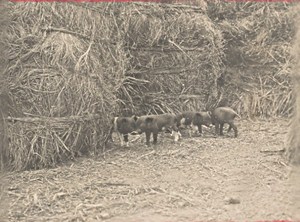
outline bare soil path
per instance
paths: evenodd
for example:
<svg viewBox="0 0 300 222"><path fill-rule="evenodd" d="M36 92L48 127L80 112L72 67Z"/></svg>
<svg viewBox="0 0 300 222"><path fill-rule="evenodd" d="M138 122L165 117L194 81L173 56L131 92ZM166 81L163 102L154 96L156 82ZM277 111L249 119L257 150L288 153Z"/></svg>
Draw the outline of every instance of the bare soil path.
<svg viewBox="0 0 300 222"><path fill-rule="evenodd" d="M214 138L209 131L204 132L204 137L183 138L180 143L174 144L168 136L159 139L159 145L148 148L141 144L139 140L133 143L130 148L121 148L117 146L100 157L84 158L57 168L8 174L9 184L5 189L8 214L8 221L105 221L109 222L122 221L222 221L232 220L237 221L276 220L282 219L291 220L299 219L296 214L298 205L294 201L295 189L291 189L291 168L286 165L280 151L284 148L285 138L288 126L288 120L251 121L237 121L240 134L238 138L232 138L232 134L222 137Z"/></svg>

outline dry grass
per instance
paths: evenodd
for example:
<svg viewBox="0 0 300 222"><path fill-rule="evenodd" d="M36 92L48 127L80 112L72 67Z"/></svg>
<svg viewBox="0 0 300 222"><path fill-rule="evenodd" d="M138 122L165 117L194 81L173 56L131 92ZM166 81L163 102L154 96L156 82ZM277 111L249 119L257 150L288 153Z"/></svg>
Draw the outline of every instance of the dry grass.
<svg viewBox="0 0 300 222"><path fill-rule="evenodd" d="M8 209L7 200L5 194L5 190L7 187L7 183L6 178L4 172L4 163L7 159L5 152L7 148L8 141L7 134L7 125L5 119L8 114L16 114L13 110L16 110L12 103L7 91L5 78L3 78L3 72L7 63L7 58L5 53L6 49L4 42L0 40L0 52L2 52L0 56L0 221L5 221L7 218L7 207ZM6 4L3 0L0 0L0 39L2 40L4 36L4 31L9 24L10 18L7 13Z"/></svg>
<svg viewBox="0 0 300 222"><path fill-rule="evenodd" d="M298 31L294 41L292 53L295 58L295 65L294 63L292 74L294 87L293 96L294 98L293 115L290 126L290 130L289 132L287 146L288 144L288 149L286 153L287 157L290 161L291 162L296 164L300 164L300 139L299 135L300 129L300 78L300 26L298 22L300 17L300 15L296 21L295 19L295 23L298 27ZM300 6L299 6L294 9L300 11Z"/></svg>
<svg viewBox="0 0 300 222"><path fill-rule="evenodd" d="M153 113L174 112L193 109L200 110L210 109L225 101L245 116L266 116L287 115L291 113L292 95L289 74L291 70L292 58L289 54L291 38L294 32L292 19L297 13L293 11L289 12L290 7L286 4L240 3L225 3L221 1L198 1L188 1L192 5L177 4L142 3L91 3L10 3L11 23L6 32L4 40L9 51L7 68L4 77L12 99L22 110L22 117L10 122L8 132L11 142L7 151L10 167L17 170L53 166L59 162L85 154L94 154L100 148L104 149L111 117L115 115L125 115Z"/></svg>
<svg viewBox="0 0 300 222"><path fill-rule="evenodd" d="M6 210L8 207L6 192L6 191L8 184L7 178L5 174L1 171L0 174L0 220L2 221L6 221L7 217L7 210Z"/></svg>
<svg viewBox="0 0 300 222"><path fill-rule="evenodd" d="M291 194L287 183L289 170L280 154L286 132L287 120L259 121L255 122L237 121L241 134L237 139L227 138L213 138L212 131L205 131L204 137L184 138L180 143L174 144L171 138L159 136L159 144L155 147L145 147L139 140L132 142L130 148L121 148L117 146L101 155L95 158L83 158L54 169L45 169L10 173L7 178L12 181L6 190L9 206L7 210L11 221L146 221L240 221L275 220L279 218L292 221L296 219L291 214L293 205L289 200ZM240 200L241 204L231 205L225 203L228 197L235 197ZM162 220L154 216L165 216Z"/></svg>
<svg viewBox="0 0 300 222"><path fill-rule="evenodd" d="M130 59L127 74L130 78L123 87L119 90L119 96L125 104L121 109L140 114L150 113L175 112L184 109L194 108L195 109L205 109L208 102L208 98L213 97L216 101L216 80L220 75L222 67L223 45L221 32L217 28L204 13L206 8L204 4L202 7L175 5L162 5L158 4L152 5L138 5L127 7L124 12L123 24L126 24L124 32L127 52Z"/></svg>
<svg viewBox="0 0 300 222"><path fill-rule="evenodd" d="M10 145L6 152L9 157L8 165L13 169L18 170L51 166L84 153L94 154L100 147L104 148L112 115L126 115L150 113L173 112L184 108L202 108L211 96L215 99L216 82L222 66L223 46L221 33L204 13L206 4L195 6L140 3L125 4L109 3L92 4L88 3L22 3L18 4L10 3L11 11L11 24L6 32L5 41L9 50L8 58L9 62L5 77L14 100L22 109L23 117L16 119L14 114L8 130Z"/></svg>
<svg viewBox="0 0 300 222"><path fill-rule="evenodd" d="M0 0L0 30L1 28L2 32L0 32L0 38L3 39L4 32L9 22L9 17L7 13L6 13L7 11L5 6L6 4L4 0ZM2 91L2 85L5 85L3 84L2 83L3 79L3 75L2 74L4 69L6 65L6 57L4 53L3 52L0 56L0 83L1 88L0 91ZM5 49L5 45L3 41L0 41L0 49L2 53Z"/></svg>
<svg viewBox="0 0 300 222"><path fill-rule="evenodd" d="M89 9L78 4L46 3L25 3L15 4L11 3L12 23L6 33L6 42L9 48L9 66L5 74L9 84L9 88L14 98L21 107L26 119L11 123L9 130L10 144L8 151L10 159L8 164L14 169L38 168L48 166L52 166L65 159L73 158L81 153L94 153L98 147L104 147L105 140L108 133L105 126L109 127L112 111L117 105L116 91L122 84L125 78L124 73L126 58L122 45L121 36L114 34L119 27L115 23L115 15L107 16L104 12L108 11L112 4L103 4L95 11Z"/></svg>
<svg viewBox="0 0 300 222"><path fill-rule="evenodd" d="M292 101L292 91L290 74L293 61L290 52L292 46L291 44L295 31L293 23L295 17L298 12L292 8L293 4L281 3L262 3L240 2L224 3L220 1L215 1L208 4L208 11L211 18L218 23L220 28L223 32L225 40L225 53L226 57L225 61L226 67L224 93L235 106L243 113L248 116L287 116L291 114Z"/></svg>

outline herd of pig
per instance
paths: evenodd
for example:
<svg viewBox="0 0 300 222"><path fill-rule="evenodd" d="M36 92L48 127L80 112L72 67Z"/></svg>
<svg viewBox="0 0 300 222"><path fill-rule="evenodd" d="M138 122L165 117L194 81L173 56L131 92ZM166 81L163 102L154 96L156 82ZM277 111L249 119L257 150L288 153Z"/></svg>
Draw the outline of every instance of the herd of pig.
<svg viewBox="0 0 300 222"><path fill-rule="evenodd" d="M215 133L218 135L223 135L223 128L224 124L229 124L228 133L232 128L234 131L234 136L237 137L238 135L238 131L236 126L234 122L235 117L240 117L232 108L228 107L219 107L211 111L199 112L189 111L180 113L176 115L168 113L157 115L150 115L126 117L115 117L112 122L112 126L108 137L112 140L112 133L116 132L120 139L122 147L125 141L127 147L128 145L128 136L133 135L145 133L146 137L146 145L149 146L150 144L151 133L153 136L153 144L157 144L158 134L162 132L170 132L176 143L181 137L180 129L190 128L189 134L192 135L193 130L197 129L199 133L202 134L202 126L210 127L211 125L215 125Z"/></svg>

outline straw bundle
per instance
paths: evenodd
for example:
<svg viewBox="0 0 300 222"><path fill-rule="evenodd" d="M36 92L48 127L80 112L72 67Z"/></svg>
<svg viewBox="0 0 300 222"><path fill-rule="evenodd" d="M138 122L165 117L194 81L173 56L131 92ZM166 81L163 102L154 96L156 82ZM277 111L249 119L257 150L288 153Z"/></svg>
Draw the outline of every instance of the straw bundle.
<svg viewBox="0 0 300 222"><path fill-rule="evenodd" d="M7 216L8 202L6 198L6 190L8 182L6 176L4 172L5 167L4 163L6 162L8 158L5 154L8 146L7 127L5 120L6 117L11 114L16 114L10 105L14 105L9 96L7 88L5 86L5 80L3 77L3 71L7 63L7 59L4 53L0 54L0 221L7 221ZM0 0L0 29L2 32L0 32L0 39L2 40L4 37L3 31L5 30L9 23L10 19L7 13L7 9L5 4L3 0ZM4 42L0 40L0 52L6 52L6 48Z"/></svg>
<svg viewBox="0 0 300 222"><path fill-rule="evenodd" d="M122 45L122 37L118 33L115 15L110 10L111 4L101 4L97 9L93 10L84 5L57 3L21 3L11 5L12 18L10 27L6 33L6 39L9 49L9 67L4 75L8 79L10 90L18 104L21 105L26 117L25 119L11 119L16 122L10 124L9 130L10 144L8 151L9 165L15 169L37 168L54 165L62 160L72 158L83 153L93 153L97 147L104 146L112 113L118 103L115 93L123 82L126 57Z"/></svg>
<svg viewBox="0 0 300 222"><path fill-rule="evenodd" d="M198 6L139 3L121 4L113 3L85 4L65 3L10 3L12 20L5 37L9 52L9 64L4 76L9 84L9 89L18 106L22 107L23 116L11 115L8 132L10 143L7 151L8 165L17 170L52 166L67 159L72 159L78 155L95 152L97 148L105 146L110 120L113 115L128 115L152 112L173 112L184 107L202 108L209 100L216 102L216 82L222 68L223 44L221 34L205 14L206 4L202 1L198 1Z"/></svg>
<svg viewBox="0 0 300 222"><path fill-rule="evenodd" d="M12 103L11 99L9 98L6 86L5 78L3 78L3 71L5 68L7 61L7 60L4 53L0 54L0 174L4 167L4 163L8 157L5 155L5 151L8 143L7 132L6 134L7 126L5 120L5 118L9 115L11 111L13 111L10 106ZM6 12L6 5L4 1L0 0L0 28L1 30L5 30L9 22L9 17ZM5 52L6 48L4 42L0 40L0 50L1 52ZM0 32L0 39L4 39L4 32ZM1 211L0 213L0 219L1 217Z"/></svg>
<svg viewBox="0 0 300 222"><path fill-rule="evenodd" d="M293 93L294 99L295 97L295 102L293 108L293 117L292 117L288 136L288 140L287 142L288 148L286 154L287 157L289 161L295 164L300 164L300 139L299 135L300 127L300 27L299 23L300 15L295 19L295 23L298 29L293 46L292 54L295 58L295 63L292 70L292 78L294 86ZM297 6L299 7L295 7L295 10L300 11L300 5Z"/></svg>
<svg viewBox="0 0 300 222"><path fill-rule="evenodd" d="M279 3L254 3L252 2L226 3L219 1L213 1L208 4L208 9L209 15L219 26L223 33L226 42L225 49L226 58L224 62L227 68L224 78L225 79L224 94L234 105L238 109L249 116L255 115L264 116L287 115L291 113L292 102L291 83L289 75L291 68L292 59L290 55L291 42L294 31L293 23L294 13L290 13L291 4Z"/></svg>
<svg viewBox="0 0 300 222"><path fill-rule="evenodd" d="M220 74L222 67L223 45L221 32L217 28L205 14L206 5L203 1L202 7L189 6L176 4L174 5L154 4L144 5L136 4L125 7L122 18L125 25L124 29L126 46L129 60L129 65L125 75L131 77L127 83L119 92L119 97L124 103L123 109L139 114L151 113L174 112L185 109L205 109L207 104L209 105L217 100L217 91L216 81Z"/></svg>
<svg viewBox="0 0 300 222"><path fill-rule="evenodd" d="M113 115L125 115L184 111L189 109L204 110L221 104L232 106L248 115L288 115L291 110L291 82L289 76L292 59L289 55L291 38L293 31L292 19L295 13L289 13L289 6L283 3L276 4L243 2L239 3L226 3L219 1L190 0L188 5L179 4L139 3L67 3L10 3L12 20L5 37L6 44L9 49L8 66L4 76L13 100L22 108L23 116L11 114L8 132L10 143L7 153L9 165L14 169L38 168L55 165L59 162L87 153L94 153L98 147L105 147L110 120Z"/></svg>

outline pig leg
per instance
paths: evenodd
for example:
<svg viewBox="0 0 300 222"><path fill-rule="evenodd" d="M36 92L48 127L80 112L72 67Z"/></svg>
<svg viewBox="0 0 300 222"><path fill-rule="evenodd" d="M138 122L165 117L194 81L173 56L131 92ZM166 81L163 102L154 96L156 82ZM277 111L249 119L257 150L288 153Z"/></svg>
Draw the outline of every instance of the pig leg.
<svg viewBox="0 0 300 222"><path fill-rule="evenodd" d="M223 136L224 135L223 132L224 123L220 123L220 135Z"/></svg>
<svg viewBox="0 0 300 222"><path fill-rule="evenodd" d="M198 126L198 130L201 136L202 132L202 124L199 124Z"/></svg>
<svg viewBox="0 0 300 222"><path fill-rule="evenodd" d="M125 146L128 147L129 147L129 145L128 134L124 134L123 137L125 142Z"/></svg>
<svg viewBox="0 0 300 222"><path fill-rule="evenodd" d="M215 127L215 134L218 135L220 130L220 124L216 122L214 123Z"/></svg>
<svg viewBox="0 0 300 222"><path fill-rule="evenodd" d="M229 129L228 127L227 133L229 133L231 131L232 127L229 123Z"/></svg>
<svg viewBox="0 0 300 222"><path fill-rule="evenodd" d="M176 131L172 130L171 136L174 137L174 142L180 141L179 140L181 137L181 133L178 131Z"/></svg>
<svg viewBox="0 0 300 222"><path fill-rule="evenodd" d="M151 132L145 132L146 136L146 145L149 146L150 146L150 140Z"/></svg>
<svg viewBox="0 0 300 222"><path fill-rule="evenodd" d="M122 147L124 144L123 137L121 133L117 132L117 134L119 138L121 145Z"/></svg>
<svg viewBox="0 0 300 222"><path fill-rule="evenodd" d="M234 131L234 136L237 137L238 135L238 131L236 125L232 122L228 124L230 125L230 126Z"/></svg>
<svg viewBox="0 0 300 222"><path fill-rule="evenodd" d="M111 128L108 135L107 140L109 140L113 142L114 142L112 136L114 130L112 126Z"/></svg>
<svg viewBox="0 0 300 222"><path fill-rule="evenodd" d="M177 132L178 138L179 141L182 137L182 135L180 131Z"/></svg>
<svg viewBox="0 0 300 222"><path fill-rule="evenodd" d="M153 144L156 145L157 143L158 133L153 133Z"/></svg>
<svg viewBox="0 0 300 222"><path fill-rule="evenodd" d="M193 134L193 127L191 125L187 128L189 128L189 137L191 138Z"/></svg>

